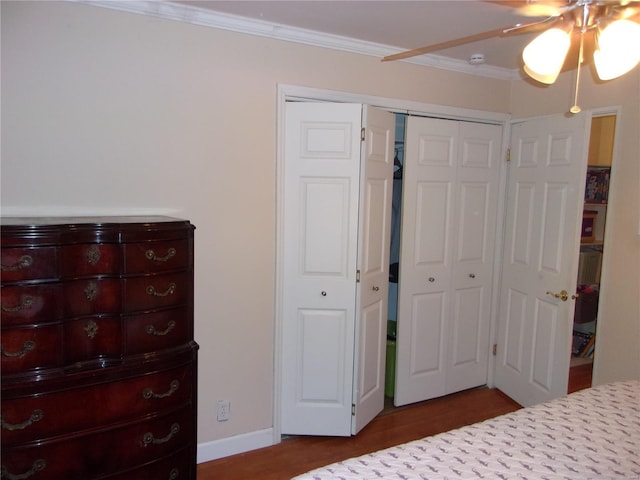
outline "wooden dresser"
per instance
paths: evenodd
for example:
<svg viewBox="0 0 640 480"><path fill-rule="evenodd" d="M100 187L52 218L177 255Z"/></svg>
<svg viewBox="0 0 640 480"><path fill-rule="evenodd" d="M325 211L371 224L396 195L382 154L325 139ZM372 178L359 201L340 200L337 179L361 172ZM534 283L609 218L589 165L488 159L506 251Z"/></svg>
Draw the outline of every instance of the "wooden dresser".
<svg viewBox="0 0 640 480"><path fill-rule="evenodd" d="M165 217L97 217L93 218L3 218L1 234L1 476L2 480L47 479L92 479L171 480L196 478L196 415L197 345L193 339L193 226L187 221Z"/></svg>

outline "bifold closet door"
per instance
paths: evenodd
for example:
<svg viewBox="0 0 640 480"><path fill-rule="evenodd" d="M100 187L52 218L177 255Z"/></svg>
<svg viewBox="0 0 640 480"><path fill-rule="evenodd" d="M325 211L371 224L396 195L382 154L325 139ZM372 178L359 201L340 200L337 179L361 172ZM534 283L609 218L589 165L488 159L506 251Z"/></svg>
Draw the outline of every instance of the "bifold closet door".
<svg viewBox="0 0 640 480"><path fill-rule="evenodd" d="M396 381L395 404L402 405L440 396L487 383L491 292L499 179L499 164L502 130L501 126L419 117L408 117L406 130L399 288Z"/></svg>
<svg viewBox="0 0 640 480"><path fill-rule="evenodd" d="M394 116L359 104L307 103L286 104L285 160L284 175L282 266L282 374L281 407L282 433L347 436L357 432L384 407L384 371L388 285L389 232L392 191Z"/></svg>

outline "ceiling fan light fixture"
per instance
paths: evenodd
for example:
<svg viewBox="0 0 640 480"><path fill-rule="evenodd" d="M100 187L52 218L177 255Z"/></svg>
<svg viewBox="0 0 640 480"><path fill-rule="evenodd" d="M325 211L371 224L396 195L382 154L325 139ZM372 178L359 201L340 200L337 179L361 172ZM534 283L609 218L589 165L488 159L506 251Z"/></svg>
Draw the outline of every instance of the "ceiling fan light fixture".
<svg viewBox="0 0 640 480"><path fill-rule="evenodd" d="M542 83L551 84L555 82L561 70L570 46L571 38L570 33L560 28L552 28L545 31L532 40L524 49L522 53L522 57L524 62L524 69L527 74L534 79Z"/></svg>
<svg viewBox="0 0 640 480"><path fill-rule="evenodd" d="M635 67L640 61L640 49L636 46L640 45L640 24L636 23L632 21L623 19L612 22L599 32L598 39L598 48L594 53L594 61L597 74L601 80L610 80L623 75Z"/></svg>

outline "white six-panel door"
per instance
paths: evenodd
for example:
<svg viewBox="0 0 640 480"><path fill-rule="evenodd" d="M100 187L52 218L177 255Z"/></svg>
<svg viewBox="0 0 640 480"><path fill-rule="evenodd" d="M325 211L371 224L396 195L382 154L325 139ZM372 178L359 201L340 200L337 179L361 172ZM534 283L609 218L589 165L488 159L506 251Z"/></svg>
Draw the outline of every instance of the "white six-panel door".
<svg viewBox="0 0 640 480"><path fill-rule="evenodd" d="M499 175L502 158L501 151L502 126L460 122L460 147L457 175L455 243L453 249L451 338L446 391L450 393L486 384L490 351L491 298L493 290L497 211L499 195Z"/></svg>
<svg viewBox="0 0 640 480"><path fill-rule="evenodd" d="M358 300L356 328L357 347L354 368L357 373L355 381L353 402L355 406L352 433L357 433L377 415L384 407L386 344L389 285L390 230L393 187L393 170L395 131L395 119L393 114L364 105L363 110L364 140L362 144L362 158L358 263L360 278L358 285Z"/></svg>
<svg viewBox="0 0 640 480"><path fill-rule="evenodd" d="M501 127L496 126L408 116L406 129L399 293L395 405L402 405L435 397L486 383L488 368L490 306L497 205Z"/></svg>
<svg viewBox="0 0 640 480"><path fill-rule="evenodd" d="M283 258L282 381L281 410L282 434L347 435L360 428L382 409L384 390L384 336L386 332L389 232L391 198L393 135L393 115L387 114L387 127L378 121L365 144L366 165L380 165L369 177L361 165L362 104L342 104L286 103ZM357 283L360 274L362 283Z"/></svg>
<svg viewBox="0 0 640 480"><path fill-rule="evenodd" d="M573 295L576 290L581 217L584 194L589 116L584 113L571 117L557 116L526 121L512 126L511 157L507 187L508 193L502 266L495 382L496 386L520 404L527 406L566 394L570 359L574 305ZM555 298L555 294L561 295L564 290L568 298Z"/></svg>

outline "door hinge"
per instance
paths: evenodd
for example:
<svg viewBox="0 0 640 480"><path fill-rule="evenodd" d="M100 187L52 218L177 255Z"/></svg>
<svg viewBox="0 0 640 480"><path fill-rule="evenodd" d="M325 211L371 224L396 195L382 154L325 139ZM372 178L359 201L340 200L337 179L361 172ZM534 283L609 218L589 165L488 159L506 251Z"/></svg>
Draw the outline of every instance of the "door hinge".
<svg viewBox="0 0 640 480"><path fill-rule="evenodd" d="M493 347L492 352L493 356L497 356L497 344L494 344Z"/></svg>
<svg viewBox="0 0 640 480"><path fill-rule="evenodd" d="M363 126L361 129L361 141L365 141L365 129Z"/></svg>
<svg viewBox="0 0 640 480"><path fill-rule="evenodd" d="M352 404L351 413L352 416L355 416L356 412L356 405L354 404Z"/></svg>
<svg viewBox="0 0 640 480"><path fill-rule="evenodd" d="M356 272L356 283L360 283L360 275L361 273L359 269Z"/></svg>
<svg viewBox="0 0 640 480"><path fill-rule="evenodd" d="M507 147L506 157L506 161L509 162L511 161L511 147L509 147L508 149Z"/></svg>

